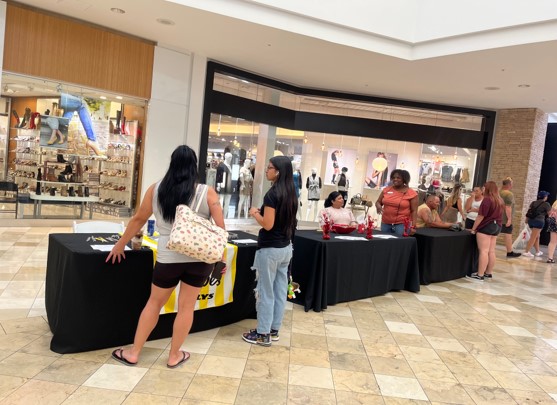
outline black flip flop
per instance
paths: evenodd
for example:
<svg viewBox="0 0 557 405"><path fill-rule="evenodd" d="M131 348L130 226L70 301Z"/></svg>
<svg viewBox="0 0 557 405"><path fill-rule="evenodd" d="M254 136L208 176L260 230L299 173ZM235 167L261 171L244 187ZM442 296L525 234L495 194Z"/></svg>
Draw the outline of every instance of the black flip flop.
<svg viewBox="0 0 557 405"><path fill-rule="evenodd" d="M125 349L119 348L121 349L117 349L112 352L112 358L121 363L127 366L136 366L138 362L131 362L127 360L127 359L123 357L123 350Z"/></svg>
<svg viewBox="0 0 557 405"><path fill-rule="evenodd" d="M185 351L181 351L183 354L183 358L177 363L173 365L167 364L167 367L171 369L177 368L179 366L187 361L190 357L190 353L189 353Z"/></svg>

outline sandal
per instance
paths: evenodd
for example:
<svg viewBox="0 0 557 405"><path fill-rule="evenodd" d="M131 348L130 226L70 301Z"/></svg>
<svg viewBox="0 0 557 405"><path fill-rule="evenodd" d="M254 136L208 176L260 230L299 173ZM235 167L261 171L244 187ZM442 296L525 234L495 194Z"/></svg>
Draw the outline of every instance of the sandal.
<svg viewBox="0 0 557 405"><path fill-rule="evenodd" d="M179 351L181 352L183 357L182 358L179 362L173 365L167 364L167 367L171 369L177 368L178 367L187 361L190 357L190 353L189 353L185 351Z"/></svg>
<svg viewBox="0 0 557 405"><path fill-rule="evenodd" d="M551 258L548 258L546 263L555 263L555 260Z"/></svg>
<svg viewBox="0 0 557 405"><path fill-rule="evenodd" d="M131 362L124 357L123 354L123 349L121 348L113 351L111 355L113 359L127 366L136 366L138 362Z"/></svg>

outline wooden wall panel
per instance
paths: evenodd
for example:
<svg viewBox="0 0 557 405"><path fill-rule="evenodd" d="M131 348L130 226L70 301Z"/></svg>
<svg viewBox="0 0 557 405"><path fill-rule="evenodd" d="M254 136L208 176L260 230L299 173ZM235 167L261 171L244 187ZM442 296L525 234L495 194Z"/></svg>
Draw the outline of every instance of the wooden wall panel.
<svg viewBox="0 0 557 405"><path fill-rule="evenodd" d="M10 72L56 80L114 92L146 99L150 99L154 52L154 44L140 39L113 32L65 18L43 13L14 4L9 3L7 9L3 70Z"/></svg>

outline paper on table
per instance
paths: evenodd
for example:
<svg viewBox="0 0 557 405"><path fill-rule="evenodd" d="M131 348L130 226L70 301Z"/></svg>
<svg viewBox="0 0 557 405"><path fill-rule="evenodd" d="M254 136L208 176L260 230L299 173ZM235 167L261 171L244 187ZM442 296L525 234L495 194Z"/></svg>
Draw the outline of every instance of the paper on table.
<svg viewBox="0 0 557 405"><path fill-rule="evenodd" d="M335 236L335 239L350 240L357 240L366 241L368 240L364 237L350 236Z"/></svg>
<svg viewBox="0 0 557 405"><path fill-rule="evenodd" d="M236 240L232 240L232 242L238 244L242 244L257 243L257 240L249 239L234 239Z"/></svg>
<svg viewBox="0 0 557 405"><path fill-rule="evenodd" d="M91 245L91 247L95 250L110 252L114 246L115 245ZM132 250L127 246L125 246L125 250Z"/></svg>
<svg viewBox="0 0 557 405"><path fill-rule="evenodd" d="M393 238L396 239L397 237L393 235L377 234L372 236L375 238L385 239L389 239Z"/></svg>

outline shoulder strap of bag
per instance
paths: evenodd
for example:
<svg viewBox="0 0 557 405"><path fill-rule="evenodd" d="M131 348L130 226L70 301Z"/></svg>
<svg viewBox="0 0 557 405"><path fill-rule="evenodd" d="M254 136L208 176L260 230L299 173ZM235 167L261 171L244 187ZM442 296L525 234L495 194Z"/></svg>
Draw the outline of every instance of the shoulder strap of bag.
<svg viewBox="0 0 557 405"><path fill-rule="evenodd" d="M197 213L199 210L201 204L206 196L208 186L203 184L199 184L198 187L200 186L202 187L201 194L195 197L198 197L196 206L195 207L195 212Z"/></svg>

